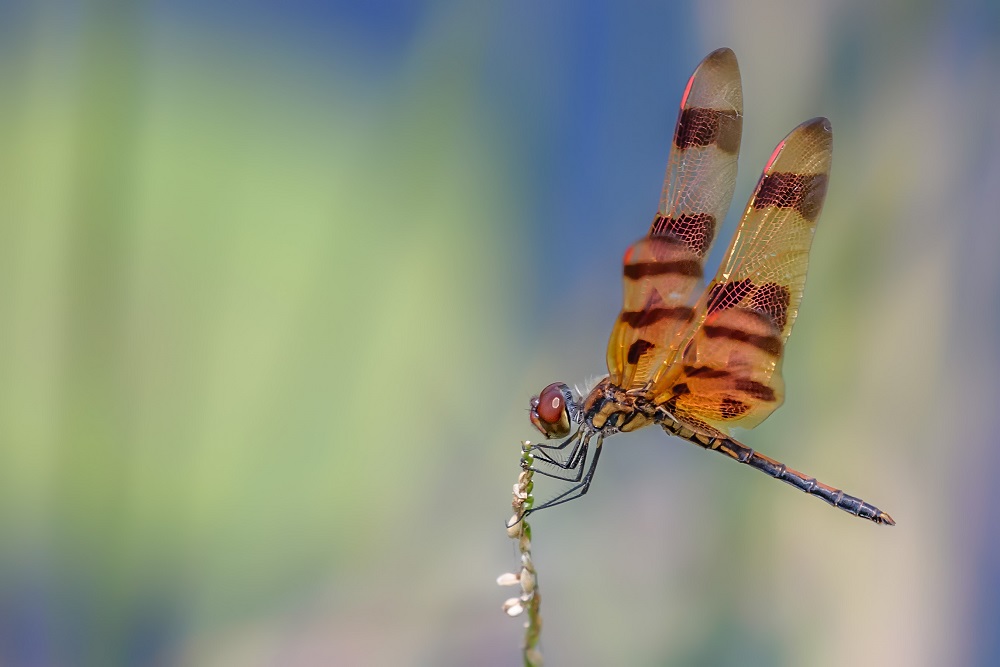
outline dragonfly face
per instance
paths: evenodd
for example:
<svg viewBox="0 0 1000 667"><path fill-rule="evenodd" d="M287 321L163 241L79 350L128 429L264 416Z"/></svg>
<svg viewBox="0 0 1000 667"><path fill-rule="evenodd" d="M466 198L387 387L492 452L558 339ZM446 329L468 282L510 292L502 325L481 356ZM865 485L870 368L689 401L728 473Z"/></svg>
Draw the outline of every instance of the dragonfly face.
<svg viewBox="0 0 1000 667"><path fill-rule="evenodd" d="M552 383L544 388L538 396L531 397L530 406L530 421L547 438L558 438L567 436L570 431L572 420L570 413L571 408L576 412L576 406L570 389L564 383Z"/></svg>
<svg viewBox="0 0 1000 667"><path fill-rule="evenodd" d="M623 306L610 335L606 356L608 375L587 396L576 399L566 384L552 383L531 399L530 420L545 437L566 439L558 444L534 444L536 472L574 483L573 487L532 511L565 502L588 492L605 437L657 423L667 432L748 465L850 513L883 524L893 524L891 517L877 508L762 455L731 437L731 428L753 428L775 411L785 397L780 363L802 299L811 244L827 189L832 153L832 127L826 118L815 118L798 126L778 144L765 166L715 278L705 280L704 263L733 196L742 131L743 105L739 68L733 51L721 48L705 58L688 81L682 97L659 206L646 235L627 250L623 263ZM593 455L587 463L592 438Z"/></svg>

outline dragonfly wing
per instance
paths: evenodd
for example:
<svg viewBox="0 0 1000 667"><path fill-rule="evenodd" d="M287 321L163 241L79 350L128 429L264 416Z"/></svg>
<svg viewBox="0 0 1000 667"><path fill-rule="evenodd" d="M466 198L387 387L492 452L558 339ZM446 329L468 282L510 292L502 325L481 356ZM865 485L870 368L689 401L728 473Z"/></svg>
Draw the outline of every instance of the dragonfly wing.
<svg viewBox="0 0 1000 667"><path fill-rule="evenodd" d="M680 334L688 329L696 314L689 297L702 280L704 263L718 227L729 208L735 183L742 128L742 89L736 54L725 48L710 53L696 69L689 80L683 96L667 168L659 209L646 237L632 245L624 255L624 305L610 336L606 359L612 383L625 388L645 386L651 376L677 349Z"/></svg>
<svg viewBox="0 0 1000 667"><path fill-rule="evenodd" d="M661 368L654 380L654 401L668 405L679 420L726 434L733 425L752 429L780 406L785 392L780 370L784 348L797 315L804 288L811 243L827 189L832 153L832 131L828 119L817 118L797 126L776 148L762 174L719 271L696 307L696 314L679 359Z"/></svg>

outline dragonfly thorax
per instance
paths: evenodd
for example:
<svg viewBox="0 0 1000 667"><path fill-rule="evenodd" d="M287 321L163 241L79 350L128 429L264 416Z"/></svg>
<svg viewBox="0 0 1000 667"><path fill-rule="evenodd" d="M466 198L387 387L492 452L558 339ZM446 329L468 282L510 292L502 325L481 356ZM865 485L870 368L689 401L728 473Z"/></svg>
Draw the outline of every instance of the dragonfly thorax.
<svg viewBox="0 0 1000 667"><path fill-rule="evenodd" d="M642 396L630 393L612 383L606 378L592 390L583 403L583 420L586 426L605 435L636 430L653 422L655 406Z"/></svg>

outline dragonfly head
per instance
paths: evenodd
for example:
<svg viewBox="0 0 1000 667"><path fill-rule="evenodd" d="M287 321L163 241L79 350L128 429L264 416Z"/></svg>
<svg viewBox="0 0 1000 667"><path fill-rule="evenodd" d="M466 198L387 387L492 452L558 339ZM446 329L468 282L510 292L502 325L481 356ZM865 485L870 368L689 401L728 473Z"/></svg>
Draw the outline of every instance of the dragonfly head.
<svg viewBox="0 0 1000 667"><path fill-rule="evenodd" d="M569 434L572 420L570 410L576 408L571 390L563 383L553 383L544 388L539 395L532 398L530 404L530 419L533 425L547 438L555 438L564 437Z"/></svg>

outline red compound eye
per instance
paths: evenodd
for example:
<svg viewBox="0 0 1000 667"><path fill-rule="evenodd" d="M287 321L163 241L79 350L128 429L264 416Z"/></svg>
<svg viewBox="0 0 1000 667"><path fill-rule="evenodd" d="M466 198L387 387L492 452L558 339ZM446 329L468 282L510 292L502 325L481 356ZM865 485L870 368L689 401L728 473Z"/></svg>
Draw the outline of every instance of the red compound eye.
<svg viewBox="0 0 1000 667"><path fill-rule="evenodd" d="M565 399L558 383L554 383L549 385L543 389L538 398L537 414L541 420L549 424L555 424L559 422L565 409Z"/></svg>

